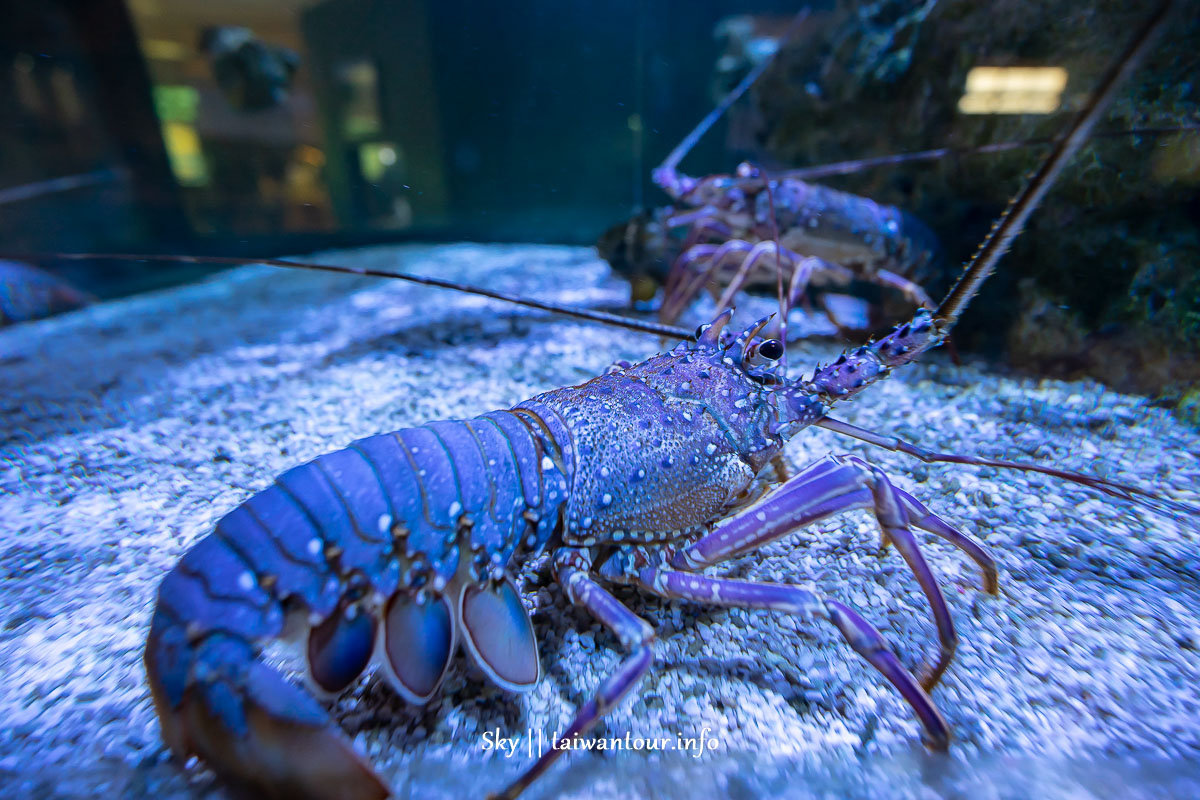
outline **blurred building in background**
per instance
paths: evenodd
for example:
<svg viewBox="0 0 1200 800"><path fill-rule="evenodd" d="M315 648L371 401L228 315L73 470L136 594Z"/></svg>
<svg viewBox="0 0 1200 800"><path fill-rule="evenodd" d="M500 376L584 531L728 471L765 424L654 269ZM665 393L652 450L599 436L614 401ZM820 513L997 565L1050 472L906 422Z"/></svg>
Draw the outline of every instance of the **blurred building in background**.
<svg viewBox="0 0 1200 800"><path fill-rule="evenodd" d="M713 104L709 81L721 53L713 28L734 9L721 2L615 0L599 15L592 6L537 0L491 3L414 0L47 0L37 3L7 3L0 43L0 233L5 251L160 251L260 255L401 238L520 240L590 243L610 224L659 201L649 171ZM106 295L168 282L196 271L110 264L97 291ZM689 160L699 172L727 168L731 162L718 137L703 142ZM787 2L760 2L752 10L790 13Z"/></svg>

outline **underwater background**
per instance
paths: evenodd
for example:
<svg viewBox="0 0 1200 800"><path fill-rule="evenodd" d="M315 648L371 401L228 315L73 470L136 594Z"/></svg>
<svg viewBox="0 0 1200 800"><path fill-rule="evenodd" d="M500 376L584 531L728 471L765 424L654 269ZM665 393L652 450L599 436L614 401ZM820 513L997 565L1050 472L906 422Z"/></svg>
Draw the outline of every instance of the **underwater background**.
<svg viewBox="0 0 1200 800"><path fill-rule="evenodd" d="M667 340L444 290L380 279L253 266L254 258L283 257L453 280L508 294L652 320L666 297L667 272L686 244L652 171L751 69L766 69L679 164L686 175L733 174L744 161L768 173L835 165L812 180L898 209L928 229L934 257L906 276L938 300L1147 14L1144 3L935 0L819 3L784 37L802 3L622 0L607 3L339 0L16 0L0 4L0 566L0 794L17 797L226 797L212 772L168 757L140 660L158 581L220 517L285 469L370 434L502 408L662 350ZM1000 564L1000 596L980 592L978 570L947 546L928 550L960 632L958 656L934 697L956 736L949 757L925 751L908 706L829 629L784 616L617 595L659 632L655 669L596 729L606 736L695 736L707 728L721 745L706 755L572 754L530 789L530 797L1200 797L1200 565L1196 553L1200 473L1200 13L1184 2L957 327L952 342L838 411L851 423L943 451L1035 462L1137 485L1177 503L1173 512L1151 509L1042 475L928 464L814 430L788 445L793 468L833 452L868 458L941 516L984 540ZM527 696L499 693L461 658L431 705L413 709L372 678L332 703L336 720L402 796L456 797L498 790L528 762L482 749L483 732L559 731L620 660L623 649L535 565L521 585L542 646L543 682ZM825 521L731 563L725 575L813 585L862 609L909 664L933 646L921 590L864 514ZM912 314L909 297L868 279L814 287L795 314L789 362L805 372ZM739 322L775 311L773 286L737 295ZM688 331L712 318L715 298L702 293L678 320ZM109 253L244 259L248 266L163 262ZM932 158L867 160L932 149Z"/></svg>

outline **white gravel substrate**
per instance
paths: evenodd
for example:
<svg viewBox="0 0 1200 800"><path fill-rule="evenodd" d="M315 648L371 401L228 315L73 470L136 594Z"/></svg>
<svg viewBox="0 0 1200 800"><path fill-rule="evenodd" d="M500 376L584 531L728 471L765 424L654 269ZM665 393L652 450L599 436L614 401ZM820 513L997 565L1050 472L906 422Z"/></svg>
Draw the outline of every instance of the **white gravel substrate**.
<svg viewBox="0 0 1200 800"><path fill-rule="evenodd" d="M550 387L582 382L618 358L639 359L660 347L656 339L403 283L247 267L197 285L116 302L0 334L0 797L200 798L224 796L208 771L167 759L145 685L140 651L161 575L221 516L288 467L369 434L506 407ZM717 749L704 755L572 754L530 792L536 797L1200 797L1200 532L1187 524L1058 480L1031 474L917 463L814 429L792 443L788 456L799 465L829 452L856 452L882 464L901 486L990 546L1001 566L1001 595L983 596L975 567L950 547L922 536L949 600L962 642L955 663L934 696L957 736L949 757L927 754L907 706L828 629L781 616L667 603L617 592L661 634L656 668L599 731L610 737L716 737ZM1200 505L1200 434L1143 401L1093 384L1014 379L934 354L837 412L852 423L918 440L931 448L1020 459L1100 473ZM545 680L519 698L491 689L460 660L439 701L413 711L371 679L336 704L337 717L403 797L472 797L498 788L528 760L483 751L482 733L499 729L506 738L560 729L621 656L615 642L534 569L526 586L541 641ZM729 565L727 575L804 583L859 606L911 664L932 649L932 625L920 590L896 553L881 554L874 521L862 511L805 530ZM590 252L576 247L462 245L389 248L325 255L330 260L443 276L581 305L619 307L628 292ZM793 365L831 360L837 347L816 343L791 351Z"/></svg>

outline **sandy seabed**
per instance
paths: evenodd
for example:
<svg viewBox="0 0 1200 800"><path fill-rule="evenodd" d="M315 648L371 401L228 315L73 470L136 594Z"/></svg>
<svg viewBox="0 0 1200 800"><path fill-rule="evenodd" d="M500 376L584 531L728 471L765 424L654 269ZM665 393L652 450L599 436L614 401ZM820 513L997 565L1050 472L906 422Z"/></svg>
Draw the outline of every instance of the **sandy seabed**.
<svg viewBox="0 0 1200 800"><path fill-rule="evenodd" d="M0 333L0 796L43 798L195 798L224 796L210 771L169 759L161 741L140 662L157 582L225 513L287 468L370 434L508 407L539 391L584 381L618 359L640 360L661 347L656 339L444 291L391 282L250 266L216 276L209 282L111 303ZM933 696L956 735L948 757L923 751L916 722L905 703L827 627L784 616L664 602L621 588L616 593L660 632L655 668L593 735L613 739L711 739L703 753L615 748L569 755L529 792L532 797L1065 798L1200 797L1200 534L1198 526L1041 475L923 464L814 429L790 443L787 458L799 466L832 451L869 457L940 515L988 544L1000 565L1001 594L982 595L977 568L953 549L922 537L959 629L958 657ZM1025 460L1107 475L1200 506L1200 435L1161 409L1094 384L1007 377L980 363L958 367L934 353L836 412L851 423L919 441L928 448ZM334 715L402 797L465 797L498 789L527 762L531 739L561 730L622 655L614 638L566 602L544 570L530 569L523 586L539 635L545 678L531 693L515 697L492 689L461 657L434 703L410 709L372 677L336 701ZM934 650L932 623L920 589L895 552L881 552L875 524L866 512L854 512L797 533L728 565L723 575L807 584L859 607L911 665ZM628 291L589 250L569 246L457 245L390 247L322 255L323 260L435 275L589 307L619 308ZM788 353L794 366L831 361L838 347L813 341ZM486 743L515 738L515 755Z"/></svg>

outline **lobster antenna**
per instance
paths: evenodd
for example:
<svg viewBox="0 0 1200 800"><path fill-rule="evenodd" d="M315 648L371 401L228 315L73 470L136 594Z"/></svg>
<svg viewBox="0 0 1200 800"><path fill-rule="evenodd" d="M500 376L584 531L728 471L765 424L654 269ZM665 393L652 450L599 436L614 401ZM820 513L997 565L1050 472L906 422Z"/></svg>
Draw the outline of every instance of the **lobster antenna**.
<svg viewBox="0 0 1200 800"><path fill-rule="evenodd" d="M263 264L277 267L395 279L426 286L450 289L540 310L650 334L678 339L693 339L694 332L680 327L633 319L605 312L530 299L444 279L378 270L360 267L267 258L262 259L209 256L192 256L169 254L59 253L35 255L0 253L0 258L23 261L34 261L47 259L80 260L115 259L119 260L237 266L251 264Z"/></svg>
<svg viewBox="0 0 1200 800"><path fill-rule="evenodd" d="M809 15L809 9L805 8L798 12L780 38L774 51L751 70L719 104L709 112L693 130L675 147L655 172L666 171L673 174L680 162L702 137L730 107L740 99L749 88L763 73Z"/></svg>
<svg viewBox="0 0 1200 800"><path fill-rule="evenodd" d="M933 322L942 338L949 332L968 303L978 292L981 285L991 274L1000 258L1005 254L1068 160L1086 140L1091 129L1111 99L1117 87L1129 76L1148 49L1171 9L1172 0L1164 0L1144 24L1131 43L1108 71L1084 107L1033 177L1014 198L966 267L965 271L934 313Z"/></svg>
<svg viewBox="0 0 1200 800"><path fill-rule="evenodd" d="M924 161L939 160L950 156L961 157L1002 152L1023 148L1057 144L1062 138L1042 137L980 145L965 148L945 147L912 152L835 162L818 166L795 168L776 173L775 177L783 179L813 180L856 173L872 168ZM1117 131L1091 132L1090 139L1130 136L1158 136L1200 132L1200 122L1176 126L1131 128Z"/></svg>

